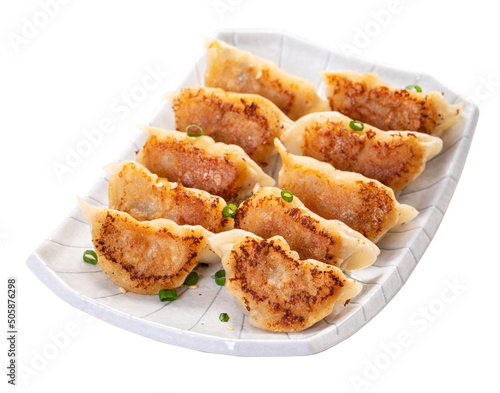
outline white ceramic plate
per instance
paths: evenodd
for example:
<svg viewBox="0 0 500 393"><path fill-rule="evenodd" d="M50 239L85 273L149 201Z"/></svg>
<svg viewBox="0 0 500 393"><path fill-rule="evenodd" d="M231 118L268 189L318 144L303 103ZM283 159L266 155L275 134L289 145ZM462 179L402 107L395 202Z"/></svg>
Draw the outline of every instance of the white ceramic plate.
<svg viewBox="0 0 500 393"><path fill-rule="evenodd" d="M473 135L479 112L475 105L438 82L430 76L402 70L356 58L349 58L282 32L250 30L219 31L214 37L274 61L284 70L312 81L320 95L324 95L324 85L318 71L351 69L360 72L377 72L382 79L395 86L418 84L425 90L442 91L449 103L463 102L462 117L458 123L445 134L443 151L427 165L425 172L405 189L398 199L417 208L420 213L412 222L388 233L378 244L382 252L373 266L354 272L351 277L363 283L363 291L335 317L328 317L301 333L286 334L266 332L252 327L224 288L214 284L213 275L220 268L219 264L198 268L200 278L197 289L181 288L179 299L173 302L161 303L157 297L123 293L107 279L100 267L82 263L82 252L93 248L89 228L79 209L75 208L52 234L32 253L27 261L29 268L55 293L70 304L114 325L162 342L202 351L245 356L280 356L313 354L333 346L350 336L375 316L392 298L407 280L436 232L446 210L461 174ZM174 130L174 118L169 104L165 102L156 111L150 120L150 124ZM108 176L99 179L86 198L92 204L107 206ZM206 57L202 56L178 88L203 85ZM129 146L122 159L133 159L147 137L141 133ZM221 312L229 313L229 323L221 323L218 318Z"/></svg>

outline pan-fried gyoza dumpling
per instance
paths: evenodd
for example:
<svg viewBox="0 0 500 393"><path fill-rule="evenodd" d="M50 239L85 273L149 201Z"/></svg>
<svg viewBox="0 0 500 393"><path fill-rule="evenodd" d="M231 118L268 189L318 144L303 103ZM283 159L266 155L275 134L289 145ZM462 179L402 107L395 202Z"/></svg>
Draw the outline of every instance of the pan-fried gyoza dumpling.
<svg viewBox="0 0 500 393"><path fill-rule="evenodd" d="M293 154L306 155L331 164L337 169L361 173L366 177L375 179L390 187L396 192L400 191L411 181L418 177L424 169L427 162L442 150L442 142L440 138L418 132L396 131L382 131L365 123L363 129L359 131L354 130L349 126L352 119L337 112L321 112L304 116L282 135L281 140L287 149Z"/></svg>
<svg viewBox="0 0 500 393"><path fill-rule="evenodd" d="M208 237L212 234L200 226L179 226L172 221L167 219L139 222L127 213L93 206L79 199L79 203L85 217L90 224L92 239L98 258L98 263L111 281L120 287L128 291L139 294L157 294L160 290L176 288L182 285L186 277L198 263L198 258L205 263L204 255L211 252L208 242Z"/></svg>
<svg viewBox="0 0 500 393"><path fill-rule="evenodd" d="M435 91L425 92L419 92L398 88L393 88L386 83L380 80L376 73L361 74L351 71L344 71L340 72L323 72L323 78L327 86L326 93L331 109L342 113L356 120L368 123L383 130L401 130L416 131L438 136L456 122L460 113L460 105L449 105L441 93Z"/></svg>
<svg viewBox="0 0 500 393"><path fill-rule="evenodd" d="M293 250L297 252L301 259L313 259L336 266L342 270L351 270L363 268L374 263L380 251L373 243L357 232L338 220L326 220L306 208L296 195L289 203L282 198L280 189L273 187L264 187L257 190L251 198L245 200L237 209L234 221L234 227L251 232L265 239L278 235L282 236Z"/></svg>
<svg viewBox="0 0 500 393"><path fill-rule="evenodd" d="M300 156L294 155L287 151L277 138L275 144L282 158L283 166L279 174L279 187L290 191L300 199L306 207L326 219L336 219L343 222L375 243L391 228L399 224L411 221L418 213L413 207L398 203L395 198L393 190L374 179L370 179L357 173L338 170L328 163L321 162L311 157Z"/></svg>
<svg viewBox="0 0 500 393"><path fill-rule="evenodd" d="M266 174L239 146L220 143L207 136L191 137L184 133L164 130L156 127L144 126L144 130L149 133L149 137L141 150L137 153L137 161L154 173L171 181L180 181L185 187L198 188L223 198L227 201L234 201L242 198L250 193L256 184L263 186L272 186L276 181Z"/></svg>
<svg viewBox="0 0 500 393"><path fill-rule="evenodd" d="M313 85L310 81L289 74L283 71L273 62L227 44L218 40L210 40L208 44L207 68L205 76L205 85L211 87L218 87L228 91L244 93L258 94L269 99L277 105L290 119L295 120L308 113L329 110L328 103L317 95Z"/></svg>
<svg viewBox="0 0 500 393"><path fill-rule="evenodd" d="M170 219L179 225L200 225L212 232L216 233L232 227L233 219L223 216L223 210L226 204L223 198L212 195L205 191L192 188L185 188L181 183L171 182L152 173L144 166L136 162L125 161L107 165L104 169L111 174L108 188L109 208L126 212L139 221L148 221L160 218Z"/></svg>
<svg viewBox="0 0 500 393"><path fill-rule="evenodd" d="M311 259L301 260L295 251L291 251L289 246L280 235L265 240L249 232L238 230L237 229L211 236L210 241L214 250L221 258L226 275L225 287L235 298L235 302L247 316L251 325L271 332L297 332L306 329L333 312L335 307L340 307L359 293L362 288L361 284L345 276L337 267Z"/></svg>
<svg viewBox="0 0 500 393"><path fill-rule="evenodd" d="M217 142L239 145L259 166L267 166L276 153L274 146L274 138L280 136L285 129L294 123L269 100L259 95L228 92L218 88L200 87L190 87L169 94L165 97L172 103L175 114L176 128L180 131L185 131L187 127L193 124L202 128L205 135L212 137Z"/></svg>

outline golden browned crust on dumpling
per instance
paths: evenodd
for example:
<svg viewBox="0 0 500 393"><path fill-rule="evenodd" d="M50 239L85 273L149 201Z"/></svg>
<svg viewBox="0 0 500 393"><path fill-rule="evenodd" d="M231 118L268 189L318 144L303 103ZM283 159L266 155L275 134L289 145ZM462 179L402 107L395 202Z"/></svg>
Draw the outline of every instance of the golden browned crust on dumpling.
<svg viewBox="0 0 500 393"><path fill-rule="evenodd" d="M207 70L205 76L205 85L211 87L218 87L228 91L244 93L259 94L275 103L290 119L295 120L308 113L328 110L328 103L318 96L311 82L299 77L293 76L279 69L277 65L270 61L229 45L219 40L212 40L208 44Z"/></svg>
<svg viewBox="0 0 500 393"><path fill-rule="evenodd" d="M364 124L364 129L360 131L353 131L349 125L351 119L337 112L327 112L308 115L300 119L293 127L300 131L300 136L291 128L289 137L286 132L282 137L285 147L300 139L300 153L329 163L339 170L357 172L369 178L375 179L397 191L402 190L410 182L418 177L424 169L426 162L441 150L442 142L439 138L425 134L400 131L382 131L368 124Z"/></svg>
<svg viewBox="0 0 500 393"><path fill-rule="evenodd" d="M85 216L91 227L92 239L98 258L98 263L112 282L128 291L140 294L156 294L162 289L171 289L182 285L186 277L198 263L198 257L208 243L207 237L210 233L200 226L187 226L179 227L172 221L165 219L160 219L147 222L139 222L126 213L110 209L94 207L80 200L80 205Z"/></svg>
<svg viewBox="0 0 500 393"><path fill-rule="evenodd" d="M186 187L201 189L223 198L227 201L233 201L241 198L248 194L257 183L264 185L274 185L274 180L263 173L262 169L254 162L248 156L239 146L220 143L215 143L212 138L206 136L196 137L189 137L185 134L175 131L168 131L153 127L144 127L150 135L143 147L137 154L137 161L159 176L164 177L171 181L179 181Z"/></svg>
<svg viewBox="0 0 500 393"><path fill-rule="evenodd" d="M188 126L194 124L200 126L204 131L204 135L210 136L216 141L240 146L258 165L267 166L276 152L273 142L275 137L279 137L285 128L293 123L270 101L258 95L228 92L218 88L200 87L193 87L183 89L173 94L169 98L172 102L176 120L176 129L184 132Z"/></svg>
<svg viewBox="0 0 500 393"><path fill-rule="evenodd" d="M399 223L408 221L416 215L416 210L408 205L399 204L395 198L393 190L376 181L357 173L337 170L328 163L321 162L310 157L291 155L277 139L275 142L282 157L283 167L279 175L279 187L289 190L299 197L306 207L326 219L340 220L370 240L375 243L391 228Z"/></svg>
<svg viewBox="0 0 500 393"><path fill-rule="evenodd" d="M434 91L420 93L404 89L396 89L381 81L375 73L360 74L350 71L342 72L327 72L323 73L324 80L327 85L326 93L331 109L342 113L354 119L368 123L383 130L401 130L416 131L438 136L457 120L460 112L460 105L448 105L442 94Z"/></svg>
<svg viewBox="0 0 500 393"><path fill-rule="evenodd" d="M307 209L296 195L290 203L282 198L280 188L266 187L259 190L238 207L234 220L234 227L248 231L266 239L278 235L282 236L293 250L297 252L301 259L313 259L336 266L340 270L365 267L373 263L379 253L378 248L370 241L341 222L336 220L326 220Z"/></svg>
<svg viewBox="0 0 500 393"><path fill-rule="evenodd" d="M191 188L185 188L182 184L175 182L170 182L166 179L151 173L147 168L136 162L124 162L109 165L107 168L115 167L115 171L110 178L108 190L109 202L109 208L126 212L139 221L148 221L160 218L170 219L179 225L200 225L212 232L216 233L222 231L228 226L231 219L223 216L223 210L226 204L223 198L212 195L205 191Z"/></svg>
<svg viewBox="0 0 500 393"><path fill-rule="evenodd" d="M386 232L385 227L390 227L397 224L398 216L393 197L385 190L378 187L374 181L366 181L357 180L344 186L339 186L331 184L328 177L319 172L307 172L308 181L297 174L296 181L289 177L280 185L284 188L292 190L295 195L299 196L309 208L327 219L337 219L345 223L375 243ZM311 185L316 185L315 191L311 191ZM321 194L319 199L316 193Z"/></svg>
<svg viewBox="0 0 500 393"><path fill-rule="evenodd" d="M230 254L222 258L223 266L226 272L226 281L225 288L233 295L253 326L269 331L278 332L296 332L304 330L331 313L335 305L347 301L343 296L350 293L354 297L362 287L353 280L346 278L340 270L333 266L313 260L300 260L297 253L292 251L282 237L278 236L266 240L249 236L234 244Z"/></svg>

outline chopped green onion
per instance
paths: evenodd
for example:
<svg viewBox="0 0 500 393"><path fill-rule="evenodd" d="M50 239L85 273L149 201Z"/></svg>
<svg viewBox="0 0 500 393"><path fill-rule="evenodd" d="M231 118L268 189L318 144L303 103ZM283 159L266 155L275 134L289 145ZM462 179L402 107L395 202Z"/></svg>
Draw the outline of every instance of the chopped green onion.
<svg viewBox="0 0 500 393"><path fill-rule="evenodd" d="M416 85L409 85L405 87L406 90L410 90L415 89L416 92L422 92L422 90L420 86Z"/></svg>
<svg viewBox="0 0 500 393"><path fill-rule="evenodd" d="M228 204L230 205L226 205L223 209L223 213L222 211L224 217L229 217L234 218L236 214L237 206L233 204Z"/></svg>
<svg viewBox="0 0 500 393"><path fill-rule="evenodd" d="M230 318L227 313L220 313L219 318L220 321L223 322L228 322Z"/></svg>
<svg viewBox="0 0 500 393"><path fill-rule="evenodd" d="M355 131L360 131L364 129L364 124L360 121L359 121L354 120L349 123L351 129Z"/></svg>
<svg viewBox="0 0 500 393"><path fill-rule="evenodd" d="M96 265L98 261L98 258L96 253L92 250L85 250L83 254L83 259L84 261L93 265Z"/></svg>
<svg viewBox="0 0 500 393"><path fill-rule="evenodd" d="M199 277L197 272L192 271L192 272L189 273L184 282L184 285L188 286L195 285L198 281L198 279Z"/></svg>
<svg viewBox="0 0 500 393"><path fill-rule="evenodd" d="M161 301L173 301L177 299L178 297L175 287L174 289L162 290L159 291L159 297Z"/></svg>
<svg viewBox="0 0 500 393"><path fill-rule="evenodd" d="M281 190L281 197L287 202L292 202L293 200L293 194L292 192L287 190L283 190L282 192Z"/></svg>
<svg viewBox="0 0 500 393"><path fill-rule="evenodd" d="M202 136L204 132L202 128L200 126L196 125L193 124L186 127L186 131L188 136L193 137L198 137ZM198 131L193 132L195 133L190 132L190 128L191 128L194 127L198 129Z"/></svg>
<svg viewBox="0 0 500 393"><path fill-rule="evenodd" d="M215 281L218 285L223 286L225 285L226 279L226 273L224 269L223 269L216 272L214 278L215 276Z"/></svg>

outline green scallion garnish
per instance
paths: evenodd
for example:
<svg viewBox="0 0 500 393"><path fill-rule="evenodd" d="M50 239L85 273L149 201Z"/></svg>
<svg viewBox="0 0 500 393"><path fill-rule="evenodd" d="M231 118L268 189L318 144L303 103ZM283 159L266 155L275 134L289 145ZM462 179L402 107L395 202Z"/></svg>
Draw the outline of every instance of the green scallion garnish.
<svg viewBox="0 0 500 393"><path fill-rule="evenodd" d="M356 131L360 131L364 129L364 125L361 121L353 120L354 121L350 121L349 125L352 130Z"/></svg>
<svg viewBox="0 0 500 393"><path fill-rule="evenodd" d="M159 297L161 301L173 301L177 299L178 297L176 289L174 288L175 289L161 290L159 292Z"/></svg>
<svg viewBox="0 0 500 393"><path fill-rule="evenodd" d="M230 205L226 205L223 209L223 213L222 211L224 217L229 217L234 218L236 214L237 206L233 204L228 204Z"/></svg>
<svg viewBox="0 0 500 393"><path fill-rule="evenodd" d="M226 281L226 273L224 269L223 269L216 272L214 277L217 284L221 286L224 286Z"/></svg>
<svg viewBox="0 0 500 393"><path fill-rule="evenodd" d="M406 90L410 90L415 89L415 91L420 93L421 91L422 93L422 90L420 86L416 85L409 85L405 87Z"/></svg>
<svg viewBox="0 0 500 393"><path fill-rule="evenodd" d="M287 202L292 202L293 200L293 193L291 191L287 190L282 190L281 193L281 197Z"/></svg>
<svg viewBox="0 0 500 393"><path fill-rule="evenodd" d="M227 313L220 313L219 318L220 321L223 322L228 322L230 318Z"/></svg>
<svg viewBox="0 0 500 393"><path fill-rule="evenodd" d="M184 285L188 286L195 285L197 282L199 277L197 272L192 271L192 272L189 273L184 282Z"/></svg>
<svg viewBox="0 0 500 393"><path fill-rule="evenodd" d="M193 124L186 127L186 129L187 135L191 137L198 137L202 136L204 132L202 128L200 126ZM198 130L194 130L190 131L191 127L192 129L193 127L197 129Z"/></svg>
<svg viewBox="0 0 500 393"><path fill-rule="evenodd" d="M93 265L96 265L98 261L98 258L96 253L92 250L85 250L83 254L83 259L84 261Z"/></svg>

